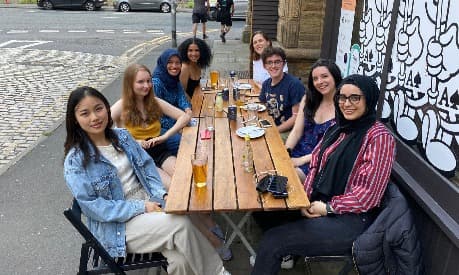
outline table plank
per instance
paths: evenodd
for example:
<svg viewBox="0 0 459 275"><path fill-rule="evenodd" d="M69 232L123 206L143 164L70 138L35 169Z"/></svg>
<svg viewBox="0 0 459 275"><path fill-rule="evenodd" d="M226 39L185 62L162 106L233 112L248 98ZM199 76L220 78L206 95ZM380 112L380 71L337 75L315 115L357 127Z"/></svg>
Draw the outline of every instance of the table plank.
<svg viewBox="0 0 459 275"><path fill-rule="evenodd" d="M242 154L244 146L244 139L238 136L235 131L241 126L240 117L238 117L239 122L231 121L230 123L232 146L232 152L234 163L234 169L236 177L236 181L237 195L239 210L260 210L262 206L259 198L258 193L255 188L254 179L253 177L254 173L248 173L243 170L242 163Z"/></svg>
<svg viewBox="0 0 459 275"><path fill-rule="evenodd" d="M210 211L212 207L213 181L213 163L212 159L213 153L212 139L202 140L199 134L206 130L205 118L200 118L200 121L197 134L197 139L195 153L203 153L208 155L208 162L207 183L206 187L199 188L191 181L191 188L189 204L189 211L197 211L206 212ZM188 156L184 155L182 156L185 158Z"/></svg>
<svg viewBox="0 0 459 275"><path fill-rule="evenodd" d="M270 127L271 131L266 131L265 135L267 139L267 144L272 155L277 156L272 160L276 170L282 175L288 177L288 184L287 188L289 195L286 200L287 202L288 208L297 209L301 207L309 207L309 201L305 192L304 193L303 185L300 181L292 162L285 148L281 138L275 127ZM271 123L273 123L271 118Z"/></svg>
<svg viewBox="0 0 459 275"><path fill-rule="evenodd" d="M214 210L217 211L233 210L237 209L236 192L236 187L234 181L234 173L232 168L234 165L231 157L232 153L229 124L227 118L215 118L215 137L214 144L215 148L214 163Z"/></svg>
<svg viewBox="0 0 459 275"><path fill-rule="evenodd" d="M188 205L190 193L190 189L192 180L192 170L190 157L182 157L176 159L176 167L180 167L180 173L176 173L172 176L171 185L168 191L168 196L165 211L169 213L184 212L188 211ZM186 127L183 128L181 140L178 153L179 156L190 156L195 150L198 127Z"/></svg>

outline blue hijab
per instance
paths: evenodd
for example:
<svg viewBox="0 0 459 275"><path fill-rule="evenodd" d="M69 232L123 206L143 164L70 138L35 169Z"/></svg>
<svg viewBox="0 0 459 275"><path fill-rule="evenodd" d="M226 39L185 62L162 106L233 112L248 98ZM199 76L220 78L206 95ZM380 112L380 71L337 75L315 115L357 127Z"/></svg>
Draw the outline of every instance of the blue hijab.
<svg viewBox="0 0 459 275"><path fill-rule="evenodd" d="M157 60L157 65L155 69L153 74L153 78L158 78L164 84L165 88L169 91L176 91L180 81L179 76L180 74L176 76L173 76L168 73L167 69L167 65L169 60L172 56L176 56L178 57L180 61L182 61L180 57L179 52L175 49L167 49L161 54Z"/></svg>

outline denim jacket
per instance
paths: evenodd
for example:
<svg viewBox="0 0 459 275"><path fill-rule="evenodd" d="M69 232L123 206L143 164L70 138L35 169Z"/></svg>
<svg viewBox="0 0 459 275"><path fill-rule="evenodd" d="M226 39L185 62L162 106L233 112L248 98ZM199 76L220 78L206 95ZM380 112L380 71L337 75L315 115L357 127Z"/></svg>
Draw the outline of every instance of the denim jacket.
<svg viewBox="0 0 459 275"><path fill-rule="evenodd" d="M89 229L112 257L124 257L126 253L125 232L125 222L145 211L144 201L138 200L125 200L120 180L115 166L110 163L107 159L100 155L100 161L96 161L94 149L90 146L90 160L84 169L83 164L83 152L78 148L72 148L66 156L64 164L64 176L67 184L87 219ZM138 179L153 200L161 200L166 193L153 160L130 135L125 129L113 129L118 136L120 145L127 156Z"/></svg>

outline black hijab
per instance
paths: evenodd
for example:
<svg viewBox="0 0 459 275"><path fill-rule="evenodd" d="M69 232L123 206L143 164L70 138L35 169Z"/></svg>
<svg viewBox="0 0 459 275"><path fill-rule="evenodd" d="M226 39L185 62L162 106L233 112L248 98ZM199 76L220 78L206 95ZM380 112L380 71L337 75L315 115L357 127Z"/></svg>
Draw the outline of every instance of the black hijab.
<svg viewBox="0 0 459 275"><path fill-rule="evenodd" d="M340 94L341 87L346 84L351 84L357 86L362 92L365 98L366 106L366 111L363 116L355 120L347 120L342 113L337 100L335 100L335 112L336 124L327 130L323 138L319 153L319 158L318 165L322 162L322 157L326 149L330 146L337 140L341 133L346 133L347 135L325 161L325 165L316 175L313 182L313 190L311 196L312 201L316 200L329 201L334 196L343 194L349 177L361 147L363 139L369 129L376 121L376 107L379 97L380 91L375 81L371 78L367 76L357 75L350 75L342 80L336 94Z"/></svg>

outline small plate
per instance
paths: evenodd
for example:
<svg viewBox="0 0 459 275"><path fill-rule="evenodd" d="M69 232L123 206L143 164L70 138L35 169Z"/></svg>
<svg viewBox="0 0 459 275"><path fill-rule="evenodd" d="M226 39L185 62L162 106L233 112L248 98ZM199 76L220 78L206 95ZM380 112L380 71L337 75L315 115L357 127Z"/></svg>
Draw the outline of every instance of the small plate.
<svg viewBox="0 0 459 275"><path fill-rule="evenodd" d="M258 104L258 112L262 112L266 110L266 106L262 104ZM244 105L240 107L242 108L240 109L247 110L247 105Z"/></svg>
<svg viewBox="0 0 459 275"><path fill-rule="evenodd" d="M240 137L244 138L247 134L249 135L251 139L257 138L262 136L265 134L265 130L262 128L255 126L248 126L246 127L242 127L236 130L236 134Z"/></svg>
<svg viewBox="0 0 459 275"><path fill-rule="evenodd" d="M252 89L252 88L251 84L247 83L242 83L244 84L240 84L238 88L241 90L248 90Z"/></svg>

